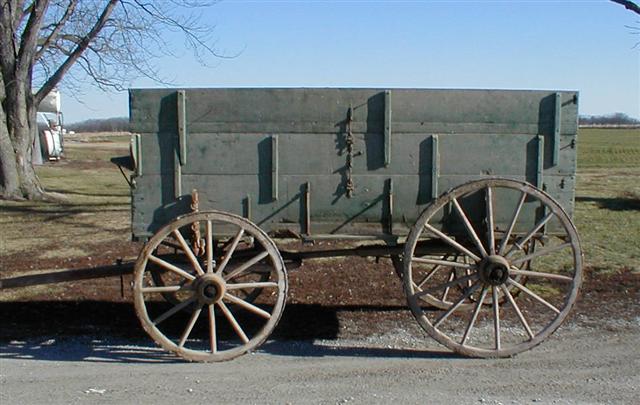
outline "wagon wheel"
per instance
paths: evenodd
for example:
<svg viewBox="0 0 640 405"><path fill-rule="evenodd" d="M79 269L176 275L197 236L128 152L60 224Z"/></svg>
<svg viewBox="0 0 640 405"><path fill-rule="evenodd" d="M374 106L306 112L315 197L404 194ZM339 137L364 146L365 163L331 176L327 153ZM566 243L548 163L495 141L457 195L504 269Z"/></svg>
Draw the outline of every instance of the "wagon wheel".
<svg viewBox="0 0 640 405"><path fill-rule="evenodd" d="M188 360L197 361L219 361L231 359L259 346L273 331L284 309L287 286L286 272L282 258L272 240L254 224L239 216L218 211L202 211L178 218L157 232L145 246L136 262L134 271L134 294L136 311L144 329L160 346ZM203 225L206 243L204 259L196 257L183 236L194 222L199 222ZM233 235L226 247L214 261L213 234L218 231ZM176 256L156 256L159 245L178 240L184 254ZM246 255L249 251L236 250L245 236L252 237L255 241L251 256ZM254 303L248 302L242 291L252 291L257 289L265 291ZM163 277L163 283L157 283L151 273L158 272L158 266L174 277ZM168 304L161 299L161 293L171 293L173 302ZM186 263L181 256L187 256Z"/></svg>
<svg viewBox="0 0 640 405"><path fill-rule="evenodd" d="M567 316L575 302L582 279L582 253L576 229L562 207L546 193L524 182L495 178L467 183L450 191L433 202L420 216L409 234L405 248L404 288L411 311L423 329L439 342L458 353L476 357L507 357L534 347L555 331ZM425 238L436 238L450 245L454 254L465 257L466 262L427 256L421 257L414 255L417 242ZM423 307L429 296L438 296L449 289L449 306L434 310ZM525 253L525 247L532 238L545 242L543 247ZM466 275L454 278L440 269L453 267L465 271ZM517 277L527 277L527 287L518 281ZM501 302L501 295L506 297L506 302Z"/></svg>
<svg viewBox="0 0 640 405"><path fill-rule="evenodd" d="M189 260L188 253L173 234L169 234L154 251L154 255L174 263L180 263L188 266ZM163 286L180 283L184 284L188 280L182 279L174 273L155 263L148 263L148 270L156 286ZM243 238L238 242L233 257L225 268L225 272L234 267L245 257L257 254L255 247L255 238ZM270 276L270 266L258 263L250 268L243 275L244 281L261 282L269 281ZM238 297L252 304L264 289L260 287L249 287L237 290ZM231 238L224 243L212 238L213 256L214 264L220 260L234 238ZM189 295L182 291L176 292L165 291L159 294L168 302L176 305L189 298ZM200 254L203 261L206 254L206 239L202 244L205 248ZM202 233L207 232L203 228ZM185 235L184 239L188 240Z"/></svg>

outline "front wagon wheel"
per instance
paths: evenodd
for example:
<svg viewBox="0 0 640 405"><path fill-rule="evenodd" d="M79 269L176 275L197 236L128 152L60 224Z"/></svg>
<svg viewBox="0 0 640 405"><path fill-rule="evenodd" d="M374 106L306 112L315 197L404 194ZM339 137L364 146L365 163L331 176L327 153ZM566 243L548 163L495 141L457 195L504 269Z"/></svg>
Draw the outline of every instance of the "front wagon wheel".
<svg viewBox="0 0 640 405"><path fill-rule="evenodd" d="M144 247L135 265L134 274L134 294L136 311L144 329L163 348L189 361L216 361L229 360L257 347L271 334L283 312L287 288L287 280L284 262L273 241L258 227L242 217L219 211L203 211L180 217L159 230ZM194 227L199 227L204 238L204 250L195 253L187 238ZM219 248L214 240L226 237L226 242ZM173 254L162 254L168 245ZM171 294L172 299L166 300L166 294ZM251 294L257 290L260 294Z"/></svg>
<svg viewBox="0 0 640 405"><path fill-rule="evenodd" d="M576 229L562 207L546 193L526 183L505 179L493 178L468 183L451 190L433 202L420 216L409 234L404 253L404 289L411 311L423 329L440 343L461 354L476 357L507 357L532 348L554 332L565 319L575 302L582 280L582 253ZM450 257L415 255L417 242L430 239L440 240L451 247ZM436 299L442 304L434 308L433 303Z"/></svg>

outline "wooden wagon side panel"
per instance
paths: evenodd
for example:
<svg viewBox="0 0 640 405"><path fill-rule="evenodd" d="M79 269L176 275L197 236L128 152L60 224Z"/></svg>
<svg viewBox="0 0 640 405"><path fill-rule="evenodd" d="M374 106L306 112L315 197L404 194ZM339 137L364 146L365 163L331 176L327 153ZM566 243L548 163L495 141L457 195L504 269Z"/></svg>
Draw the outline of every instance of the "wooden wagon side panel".
<svg viewBox="0 0 640 405"><path fill-rule="evenodd" d="M181 97L175 90L132 90L131 95L131 122L133 130L141 134L140 172L133 195L133 234L138 237L147 237L169 220L189 210L189 194L193 188L200 192L200 209L218 209L246 216L267 231L287 229L300 233L381 235L406 233L424 207L444 191L468 181L496 175L527 181L547 190L571 212L573 207L577 118L576 94L572 92L447 90L307 89L195 89L185 91ZM347 197L347 182L353 183L352 197Z"/></svg>

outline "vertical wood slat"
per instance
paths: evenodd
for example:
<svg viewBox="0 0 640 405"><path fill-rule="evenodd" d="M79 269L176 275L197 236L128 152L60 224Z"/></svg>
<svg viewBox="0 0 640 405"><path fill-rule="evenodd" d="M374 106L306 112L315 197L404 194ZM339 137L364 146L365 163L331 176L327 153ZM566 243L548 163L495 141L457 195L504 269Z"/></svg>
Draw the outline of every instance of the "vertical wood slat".
<svg viewBox="0 0 640 405"><path fill-rule="evenodd" d="M555 95L555 105L554 124L552 165L554 166L558 165L559 161L560 137L561 131L561 127L562 111L561 113L562 102L561 93L557 92Z"/></svg>
<svg viewBox="0 0 640 405"><path fill-rule="evenodd" d="M244 200L244 217L249 220L252 220L251 207L251 196L248 194L247 194Z"/></svg>
<svg viewBox="0 0 640 405"><path fill-rule="evenodd" d="M179 143L178 147L179 159L180 163L182 166L186 165L186 151L187 147L186 142L187 133L186 114L186 94L184 90L179 90L177 93L177 108L178 130L178 139Z"/></svg>
<svg viewBox="0 0 640 405"><path fill-rule="evenodd" d="M178 134L177 156L174 156L174 193L176 198L179 198L182 194L182 168L186 163L186 94L184 90L179 90L177 93L177 126Z"/></svg>
<svg viewBox="0 0 640 405"><path fill-rule="evenodd" d="M391 147L391 116L392 112L391 105L391 92L387 89L384 94L385 111L384 116L384 166L387 167L390 165Z"/></svg>
<svg viewBox="0 0 640 405"><path fill-rule="evenodd" d="M304 203L305 215L304 232L307 236L312 234L311 233L311 191L310 182L306 182L304 190Z"/></svg>
<svg viewBox="0 0 640 405"><path fill-rule="evenodd" d="M141 134L134 134L131 140L131 144L133 153L135 173L137 177L142 175L142 157Z"/></svg>
<svg viewBox="0 0 640 405"><path fill-rule="evenodd" d="M544 135L538 135L537 165L536 178L536 187L543 189L543 181L544 159Z"/></svg>
<svg viewBox="0 0 640 405"><path fill-rule="evenodd" d="M278 196L278 179L279 167L278 144L278 135L271 135L271 167L272 183L271 181L272 189L272 200L277 202Z"/></svg>
<svg viewBox="0 0 640 405"><path fill-rule="evenodd" d="M386 230L388 234L393 234L393 223L394 201L393 179L389 178L387 181L387 203L388 209L386 223L387 228Z"/></svg>
<svg viewBox="0 0 640 405"><path fill-rule="evenodd" d="M432 143L432 161L431 191L431 195L432 199L437 198L439 193L438 188L438 180L440 169L440 161L438 141L438 135L431 135Z"/></svg>
<svg viewBox="0 0 640 405"><path fill-rule="evenodd" d="M182 194L182 168L178 161L176 157L174 164L174 190L175 198L179 198Z"/></svg>

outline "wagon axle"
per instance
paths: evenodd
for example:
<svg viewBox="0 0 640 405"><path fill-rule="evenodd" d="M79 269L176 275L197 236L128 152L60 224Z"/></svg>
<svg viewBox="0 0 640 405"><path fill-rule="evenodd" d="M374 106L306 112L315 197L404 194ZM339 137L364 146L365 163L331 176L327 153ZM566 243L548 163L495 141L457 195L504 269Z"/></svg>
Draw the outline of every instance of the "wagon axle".
<svg viewBox="0 0 640 405"><path fill-rule="evenodd" d="M479 265L479 269L478 271L480 279L487 285L498 286L505 284L509 277L509 263L504 257L497 255L492 255L485 258Z"/></svg>
<svg viewBox="0 0 640 405"><path fill-rule="evenodd" d="M212 304L221 300L226 292L226 284L223 278L215 274L206 274L195 280L195 289L198 301L202 304Z"/></svg>

